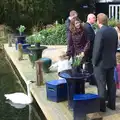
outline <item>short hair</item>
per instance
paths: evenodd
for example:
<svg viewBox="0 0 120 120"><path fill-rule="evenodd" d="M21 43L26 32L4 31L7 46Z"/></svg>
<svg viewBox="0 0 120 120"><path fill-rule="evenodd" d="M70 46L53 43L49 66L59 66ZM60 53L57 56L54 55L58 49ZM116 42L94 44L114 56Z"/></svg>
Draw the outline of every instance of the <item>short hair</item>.
<svg viewBox="0 0 120 120"><path fill-rule="evenodd" d="M103 13L99 13L97 16L97 21L98 19L99 23L104 25L108 25L108 19L107 15Z"/></svg>
<svg viewBox="0 0 120 120"><path fill-rule="evenodd" d="M92 13L90 13L89 15L88 13L87 20L89 20L89 18L93 17L97 17Z"/></svg>
<svg viewBox="0 0 120 120"><path fill-rule="evenodd" d="M74 15L72 14L78 14L75 10L71 10L73 11L70 11L69 15L72 16Z"/></svg>

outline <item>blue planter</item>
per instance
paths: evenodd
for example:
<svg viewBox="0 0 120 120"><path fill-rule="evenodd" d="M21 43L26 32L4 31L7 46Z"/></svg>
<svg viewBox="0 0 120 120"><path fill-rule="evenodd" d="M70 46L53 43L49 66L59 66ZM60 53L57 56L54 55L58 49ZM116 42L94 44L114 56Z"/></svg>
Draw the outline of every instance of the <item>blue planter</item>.
<svg viewBox="0 0 120 120"><path fill-rule="evenodd" d="M84 94L85 92L85 83L84 79L82 80L76 81L76 79L72 79L71 81L67 80L67 82L68 88L67 86L68 90L68 106L70 110L73 110L73 98L74 94Z"/></svg>
<svg viewBox="0 0 120 120"><path fill-rule="evenodd" d="M25 35L18 35L20 36L16 36L17 38L16 45L16 49L17 51L17 46L19 43L24 44L26 43L26 39L25 41L26 37Z"/></svg>
<svg viewBox="0 0 120 120"><path fill-rule="evenodd" d="M53 61L49 58L43 57L45 58L40 58L40 59L42 62L43 63L42 66L44 72L47 73L49 72L49 67L51 66L52 62Z"/></svg>
<svg viewBox="0 0 120 120"><path fill-rule="evenodd" d="M57 80L53 80L46 83L47 98L47 99L55 102L59 102L67 100L67 84L65 79L61 79Z"/></svg>
<svg viewBox="0 0 120 120"><path fill-rule="evenodd" d="M86 114L97 112L100 112L100 100L99 96L94 94L88 94L90 93L86 94L82 94L74 95L73 99L74 101L74 109L73 107L74 120L85 120Z"/></svg>
<svg viewBox="0 0 120 120"><path fill-rule="evenodd" d="M89 73L85 71L82 73L77 73L79 72L75 73L72 69L70 70L66 70L59 73L59 76L62 78L66 79L67 83L68 93L68 106L71 111L73 108L73 96L76 94L84 94L85 92L85 82L86 78L90 77L90 74Z"/></svg>

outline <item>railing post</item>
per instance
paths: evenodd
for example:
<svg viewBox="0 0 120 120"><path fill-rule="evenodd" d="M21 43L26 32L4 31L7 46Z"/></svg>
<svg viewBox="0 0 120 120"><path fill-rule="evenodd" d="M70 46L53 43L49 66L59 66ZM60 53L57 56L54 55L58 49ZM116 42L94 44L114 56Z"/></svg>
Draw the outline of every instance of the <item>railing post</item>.
<svg viewBox="0 0 120 120"><path fill-rule="evenodd" d="M22 44L20 43L19 42L17 46L18 50L18 59L19 61L23 59L23 53Z"/></svg>
<svg viewBox="0 0 120 120"><path fill-rule="evenodd" d="M12 35L10 34L8 34L8 46L11 47L12 47Z"/></svg>
<svg viewBox="0 0 120 120"><path fill-rule="evenodd" d="M42 61L38 60L39 61L35 61L36 71L37 81L36 82L37 86L39 86L43 85L43 78L42 65Z"/></svg>

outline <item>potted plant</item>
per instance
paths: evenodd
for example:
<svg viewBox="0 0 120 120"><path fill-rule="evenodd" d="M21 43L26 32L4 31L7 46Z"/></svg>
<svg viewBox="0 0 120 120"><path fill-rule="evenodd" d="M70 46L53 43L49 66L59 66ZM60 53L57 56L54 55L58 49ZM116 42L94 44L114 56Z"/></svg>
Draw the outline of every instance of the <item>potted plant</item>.
<svg viewBox="0 0 120 120"><path fill-rule="evenodd" d="M76 74L82 72L81 69L82 71L81 64L82 66L83 54L81 54L76 56L75 56L72 66L72 70L73 74Z"/></svg>
<svg viewBox="0 0 120 120"><path fill-rule="evenodd" d="M32 46L28 47L28 51L29 49L31 51L29 55L30 60L33 64L33 67L35 62L35 61L42 57L42 54L43 50L47 48L46 46L42 46L40 45L40 41L45 38L44 36L39 33L34 34L32 35L27 37L27 42L31 44L34 44L36 46Z"/></svg>
<svg viewBox="0 0 120 120"><path fill-rule="evenodd" d="M26 28L26 27L22 25L21 25L16 29L19 31L19 35L17 36L15 37L17 37L16 44L16 49L17 51L17 47L18 43L25 44L27 42L25 41L26 35L25 37L24 32Z"/></svg>
<svg viewBox="0 0 120 120"><path fill-rule="evenodd" d="M45 38L44 36L38 33L39 34L35 34L34 37L34 42L36 47L40 47L40 41Z"/></svg>
<svg viewBox="0 0 120 120"><path fill-rule="evenodd" d="M34 34L30 36L27 37L27 42L31 44L34 44L36 48L40 47L40 41L44 39L45 39L45 37L39 33L35 33L37 34Z"/></svg>
<svg viewBox="0 0 120 120"><path fill-rule="evenodd" d="M23 35L26 28L24 25L20 25L17 29L19 32L20 36L22 36Z"/></svg>

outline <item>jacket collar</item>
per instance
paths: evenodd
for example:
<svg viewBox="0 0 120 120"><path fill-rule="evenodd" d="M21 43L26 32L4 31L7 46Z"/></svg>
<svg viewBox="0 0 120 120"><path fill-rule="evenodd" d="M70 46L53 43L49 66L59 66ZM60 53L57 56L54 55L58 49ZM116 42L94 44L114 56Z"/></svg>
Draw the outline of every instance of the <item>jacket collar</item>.
<svg viewBox="0 0 120 120"><path fill-rule="evenodd" d="M110 26L104 25L99 29L102 29Z"/></svg>

